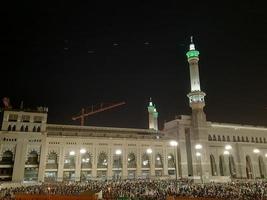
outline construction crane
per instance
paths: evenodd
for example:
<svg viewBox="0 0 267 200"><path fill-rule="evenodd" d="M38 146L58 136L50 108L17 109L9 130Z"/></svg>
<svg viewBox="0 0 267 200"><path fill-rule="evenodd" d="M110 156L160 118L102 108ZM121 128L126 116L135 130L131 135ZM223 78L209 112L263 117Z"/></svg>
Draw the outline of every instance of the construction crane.
<svg viewBox="0 0 267 200"><path fill-rule="evenodd" d="M108 103L110 104L105 103L101 103L96 105L92 105L91 108L87 109L83 108L81 110L81 114L80 114L76 116L72 117L72 120L78 120L79 118L81 126L84 126L85 118L88 116L111 109L125 104L125 102L120 102L118 103Z"/></svg>

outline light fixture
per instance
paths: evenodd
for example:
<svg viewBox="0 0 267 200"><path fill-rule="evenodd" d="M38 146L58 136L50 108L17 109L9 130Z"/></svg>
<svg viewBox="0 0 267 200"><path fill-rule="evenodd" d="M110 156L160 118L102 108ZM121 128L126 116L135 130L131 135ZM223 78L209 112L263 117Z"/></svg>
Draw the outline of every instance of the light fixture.
<svg viewBox="0 0 267 200"><path fill-rule="evenodd" d="M170 142L170 146L177 146L178 144L178 142L174 140L173 140L171 141Z"/></svg>
<svg viewBox="0 0 267 200"><path fill-rule="evenodd" d="M258 149L254 149L253 152L255 153L259 153L261 151Z"/></svg>
<svg viewBox="0 0 267 200"><path fill-rule="evenodd" d="M84 149L80 149L80 153L82 154L86 153L86 150Z"/></svg>
<svg viewBox="0 0 267 200"><path fill-rule="evenodd" d="M171 159L173 157L171 156L169 154L168 159Z"/></svg>
<svg viewBox="0 0 267 200"><path fill-rule="evenodd" d="M226 150L226 151L223 152L224 155L229 155L230 153L230 152Z"/></svg>
<svg viewBox="0 0 267 200"><path fill-rule="evenodd" d="M118 148L115 152L116 155L121 155L122 153L123 152L119 149Z"/></svg>
<svg viewBox="0 0 267 200"><path fill-rule="evenodd" d="M267 153L266 152L265 157L267 157Z"/></svg>
<svg viewBox="0 0 267 200"><path fill-rule="evenodd" d="M196 152L196 156L199 157L201 156L201 153L200 152Z"/></svg>
<svg viewBox="0 0 267 200"><path fill-rule="evenodd" d="M202 145L200 144L196 144L195 147L195 149L199 149L197 150L202 149Z"/></svg>
<svg viewBox="0 0 267 200"><path fill-rule="evenodd" d="M156 160L159 161L160 159L160 157L157 157Z"/></svg>
<svg viewBox="0 0 267 200"><path fill-rule="evenodd" d="M231 150L232 148L232 146L230 145L226 145L225 148L227 150Z"/></svg>
<svg viewBox="0 0 267 200"><path fill-rule="evenodd" d="M70 151L69 154L70 155L72 156L75 155L75 151Z"/></svg>
<svg viewBox="0 0 267 200"><path fill-rule="evenodd" d="M149 154L153 153L152 152L152 149L150 148L149 148L145 151Z"/></svg>

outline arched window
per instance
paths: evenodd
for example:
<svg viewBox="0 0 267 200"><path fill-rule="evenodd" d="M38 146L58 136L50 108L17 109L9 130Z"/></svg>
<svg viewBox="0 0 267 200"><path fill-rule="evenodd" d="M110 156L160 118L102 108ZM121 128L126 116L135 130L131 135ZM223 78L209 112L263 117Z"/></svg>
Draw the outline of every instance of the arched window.
<svg viewBox="0 0 267 200"><path fill-rule="evenodd" d="M47 159L47 163L46 168L49 169L57 169L58 166L57 155L55 152L50 152L48 155Z"/></svg>
<svg viewBox="0 0 267 200"><path fill-rule="evenodd" d="M28 126L25 127L25 132L28 132Z"/></svg>
<svg viewBox="0 0 267 200"><path fill-rule="evenodd" d="M245 142L244 136L242 136L242 142Z"/></svg>
<svg viewBox="0 0 267 200"><path fill-rule="evenodd" d="M256 143L258 143L258 138L256 136Z"/></svg>
<svg viewBox="0 0 267 200"><path fill-rule="evenodd" d="M230 136L227 136L227 141L230 142Z"/></svg>
<svg viewBox="0 0 267 200"><path fill-rule="evenodd" d="M223 135L222 137L222 141L225 141L225 136Z"/></svg>
<svg viewBox="0 0 267 200"><path fill-rule="evenodd" d="M237 137L233 136L233 142L236 142L236 138Z"/></svg>
<svg viewBox="0 0 267 200"><path fill-rule="evenodd" d="M31 151L28 156L27 162L25 163L34 165L38 164L38 155L36 151Z"/></svg>
<svg viewBox="0 0 267 200"><path fill-rule="evenodd" d="M65 155L64 164L64 168L67 169L74 169L75 167L75 162L76 158L75 156L75 152L71 151L69 152Z"/></svg>
<svg viewBox="0 0 267 200"><path fill-rule="evenodd" d="M218 139L218 141L221 141L221 138L219 134Z"/></svg>
<svg viewBox="0 0 267 200"><path fill-rule="evenodd" d="M92 168L92 157L89 152L85 152L87 153L82 154L81 159L81 168Z"/></svg>
<svg viewBox="0 0 267 200"><path fill-rule="evenodd" d="M41 129L39 125L37 128L37 132L41 132Z"/></svg>
<svg viewBox="0 0 267 200"><path fill-rule="evenodd" d="M213 135L213 141L216 141L216 137L217 136Z"/></svg>
<svg viewBox="0 0 267 200"><path fill-rule="evenodd" d="M226 176L226 171L225 160L223 155L221 155L219 156L219 160L220 174L222 176Z"/></svg>
<svg viewBox="0 0 267 200"><path fill-rule="evenodd" d="M210 135L208 135L208 141L212 141L212 136Z"/></svg>
<svg viewBox="0 0 267 200"><path fill-rule="evenodd" d="M240 142L240 136L237 136L237 141Z"/></svg>
<svg viewBox="0 0 267 200"><path fill-rule="evenodd" d="M2 159L0 163L3 164L13 164L13 153L12 152L8 150L9 151L5 151L2 156Z"/></svg>
<svg viewBox="0 0 267 200"><path fill-rule="evenodd" d="M266 176L266 170L264 161L262 156L259 156L258 158L259 166L260 176L261 178L265 178Z"/></svg>
<svg viewBox="0 0 267 200"><path fill-rule="evenodd" d="M229 165L230 173L233 178L236 178L236 169L234 159L232 155L229 155Z"/></svg>
<svg viewBox="0 0 267 200"><path fill-rule="evenodd" d="M113 168L118 168L116 169L121 168L122 168L122 154L121 153L119 154L114 154L113 157Z"/></svg>
<svg viewBox="0 0 267 200"><path fill-rule="evenodd" d="M36 127L34 126L33 128L33 132L36 132Z"/></svg>
<svg viewBox="0 0 267 200"><path fill-rule="evenodd" d="M102 152L98 155L98 159L97 168L107 168L108 166L108 159L106 153Z"/></svg>
<svg viewBox="0 0 267 200"><path fill-rule="evenodd" d="M174 154L170 154L167 156L168 160L168 168L175 168L175 159L173 155Z"/></svg>
<svg viewBox="0 0 267 200"><path fill-rule="evenodd" d="M8 131L11 131L12 127L11 129L11 125L8 126Z"/></svg>
<svg viewBox="0 0 267 200"><path fill-rule="evenodd" d="M52 153L49 153L47 161L47 163L52 164L57 164L57 154L54 152L50 152Z"/></svg>
<svg viewBox="0 0 267 200"><path fill-rule="evenodd" d="M21 132L25 131L24 130L24 126L22 125L20 129Z"/></svg>
<svg viewBox="0 0 267 200"><path fill-rule="evenodd" d="M142 157L142 161L141 165L142 163L142 168L150 168L150 161L149 157L147 153L144 153Z"/></svg>
<svg viewBox="0 0 267 200"><path fill-rule="evenodd" d="M246 158L246 169L247 177L248 179L252 179L253 178L252 165L250 156L247 155Z"/></svg>
<svg viewBox="0 0 267 200"><path fill-rule="evenodd" d="M249 142L249 140L247 136L246 137L246 142Z"/></svg>
<svg viewBox="0 0 267 200"><path fill-rule="evenodd" d="M163 168L163 164L162 157L160 154L157 154L155 157L155 168Z"/></svg>
<svg viewBox="0 0 267 200"><path fill-rule="evenodd" d="M16 125L14 125L13 124L12 131L16 131Z"/></svg>
<svg viewBox="0 0 267 200"><path fill-rule="evenodd" d="M214 156L211 154L210 156L210 160L211 168L212 176L218 176L216 163L215 160Z"/></svg>
<svg viewBox="0 0 267 200"><path fill-rule="evenodd" d="M251 142L255 142L254 137L252 137L251 140Z"/></svg>
<svg viewBox="0 0 267 200"><path fill-rule="evenodd" d="M128 156L128 160L127 158L128 164L128 168L136 168L136 157L134 153L129 153Z"/></svg>
<svg viewBox="0 0 267 200"><path fill-rule="evenodd" d="M263 142L261 136L259 139L261 144Z"/></svg>

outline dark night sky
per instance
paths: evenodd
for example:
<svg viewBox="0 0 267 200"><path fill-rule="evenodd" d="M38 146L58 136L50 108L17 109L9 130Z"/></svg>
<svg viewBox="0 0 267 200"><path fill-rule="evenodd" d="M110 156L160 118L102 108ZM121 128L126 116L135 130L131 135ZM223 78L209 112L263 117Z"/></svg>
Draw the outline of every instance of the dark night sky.
<svg viewBox="0 0 267 200"><path fill-rule="evenodd" d="M126 101L126 105L87 118L87 125L147 128L147 115L146 106L150 96L156 104L159 114L159 121L161 129L165 120L169 121L179 114L191 114L186 95L189 91L189 70L185 56L188 46L190 35L194 35L196 47L200 52L200 70L202 90L207 93L205 110L207 115L207 119L213 121L260 125L267 125L267 49L267 15L264 6L252 1L241 1L244 3L205 3L201 1L186 3L175 0L158 3L151 1L130 1L106 3L102 1L96 4L89 1L63 1L46 2L26 1L11 2L12 5L1 6L2 19L1 44L1 83L0 97L9 96L13 107L18 107L22 99L26 107L49 106L49 123L55 123L78 124L70 120L71 116L79 112L81 107L103 102Z"/></svg>

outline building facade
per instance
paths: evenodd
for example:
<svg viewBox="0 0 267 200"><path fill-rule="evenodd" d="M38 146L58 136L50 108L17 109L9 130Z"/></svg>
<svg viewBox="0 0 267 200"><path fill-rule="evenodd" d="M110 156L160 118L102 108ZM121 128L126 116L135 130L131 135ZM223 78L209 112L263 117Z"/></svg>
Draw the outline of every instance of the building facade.
<svg viewBox="0 0 267 200"><path fill-rule="evenodd" d="M189 62L191 90L188 95L190 106L193 112L190 116L182 115L164 124L164 130L159 131L157 119L158 113L155 106L150 99L148 106L148 129L139 129L81 126L47 124L47 108L41 108L35 111L27 110L4 110L2 126L0 133L0 180L17 182L28 181L83 181L93 179L125 179L148 178L177 178L188 177L200 182L219 181L228 181L232 178L242 178L251 179L266 178L267 174L266 168L267 158L267 128L247 125L216 123L207 121L204 110L205 104L205 94L201 89L198 64L199 54L191 37L191 43L186 55Z"/></svg>

